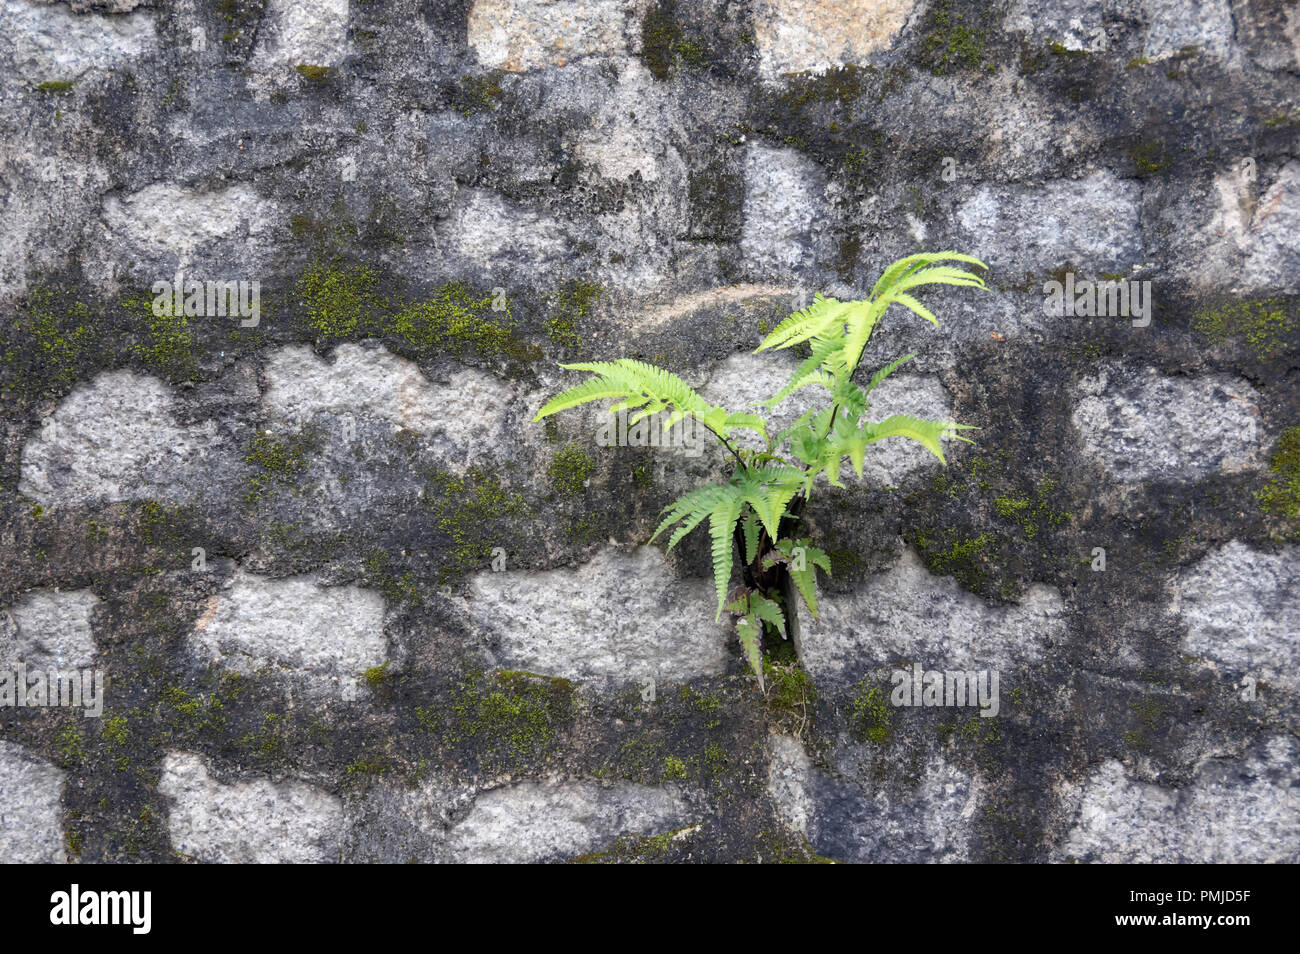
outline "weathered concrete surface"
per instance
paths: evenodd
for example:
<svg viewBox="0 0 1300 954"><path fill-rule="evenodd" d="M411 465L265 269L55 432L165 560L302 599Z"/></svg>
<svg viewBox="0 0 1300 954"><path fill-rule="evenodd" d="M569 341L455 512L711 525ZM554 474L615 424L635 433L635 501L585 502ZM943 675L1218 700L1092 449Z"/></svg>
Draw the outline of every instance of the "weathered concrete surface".
<svg viewBox="0 0 1300 954"><path fill-rule="evenodd" d="M313 690L351 692L366 669L383 664L387 654L383 628L385 600L377 593L355 586L327 587L309 578L267 579L242 573L230 581L226 590L210 598L205 612L198 620L191 640L197 657L247 675L265 668L303 679Z"/></svg>
<svg viewBox="0 0 1300 954"><path fill-rule="evenodd" d="M649 679L675 682L722 673L727 660L725 627L710 625L716 603L711 586L701 581L679 581L656 548L642 547L628 555L609 548L575 570L488 572L477 574L470 582L467 608L471 619L491 640L501 665L575 679L590 679L618 684Z"/></svg>
<svg viewBox="0 0 1300 954"><path fill-rule="evenodd" d="M175 751L164 758L158 790L171 801L167 824L175 849L206 863L263 864L318 863L335 861L343 822L341 801L314 786L298 781L273 782L263 779L225 784L214 778L201 756Z"/></svg>
<svg viewBox="0 0 1300 954"><path fill-rule="evenodd" d="M134 863L196 857L371 861L525 860L746 861L998 861L1294 858L1300 838L1285 822L1300 706L1294 675L1297 397L1300 13L1276 0L932 0L766 0L746 5L660 0L536 0L196 3L5 1L0 17L0 448L0 658L88 659L111 675L104 718L0 708L0 745L25 810L22 857ZM822 621L803 620L807 679L775 667L760 694L725 620L715 625L707 532L698 528L668 557L645 545L663 507L688 489L729 476L731 455L595 445L597 410L531 423L542 402L580 377L556 365L633 356L661 365L735 411L776 391L799 353L751 354L761 337L813 293L863 298L887 262L926 248L984 256L991 292L936 287L919 293L942 327L894 307L873 333L861 375L911 351L917 356L873 395L872 418L903 412L977 425L946 447L947 467L900 440L873 446L864 480L816 491L802 528L832 555ZM888 671L902 662L1003 673L1000 714L890 707ZM181 270L190 278L259 281L260 323L150 314L151 287ZM1075 278L1151 282L1152 321L1045 315L1045 282ZM417 334L400 320L414 303L430 324ZM804 408L805 391L772 415L778 425Z"/></svg>
<svg viewBox="0 0 1300 954"><path fill-rule="evenodd" d="M29 668L62 671L90 668L94 662L96 650L92 629L93 614L100 601L88 590L65 592L35 590L25 595L0 616L0 665L13 667L25 662Z"/></svg>
<svg viewBox="0 0 1300 954"><path fill-rule="evenodd" d="M1217 864L1294 863L1300 858L1300 798L1297 794L1297 747L1293 738L1274 736L1265 740L1243 759L1206 762L1187 786L1174 790L1134 780L1120 763L1112 760L1100 766L1084 785L1070 794L1077 804L1077 819L1056 860L1136 864L1169 863Z"/></svg>
<svg viewBox="0 0 1300 954"><path fill-rule="evenodd" d="M1189 480L1220 472L1237 472L1258 463L1259 394L1248 382L1218 375L1190 379L1164 376L1153 370L1111 366L1080 382L1080 396L1071 420L1086 452L1099 460L1120 481L1134 482L1156 478Z"/></svg>
<svg viewBox="0 0 1300 954"><path fill-rule="evenodd" d="M813 677L829 681L848 678L869 668L892 663L920 662L925 669L970 671L987 668L1007 668L1045 658L1067 633L1066 609L1060 596L1052 587L1037 585L1030 588L1018 606L990 607L949 579L932 576L913 550L907 548L896 566L869 580L852 593L822 599L822 620L809 621L802 639L806 664Z"/></svg>
<svg viewBox="0 0 1300 954"><path fill-rule="evenodd" d="M62 864L66 860L63 839L61 797L65 774L52 765L13 743L0 741L0 804L4 805L0 830L0 864Z"/></svg>

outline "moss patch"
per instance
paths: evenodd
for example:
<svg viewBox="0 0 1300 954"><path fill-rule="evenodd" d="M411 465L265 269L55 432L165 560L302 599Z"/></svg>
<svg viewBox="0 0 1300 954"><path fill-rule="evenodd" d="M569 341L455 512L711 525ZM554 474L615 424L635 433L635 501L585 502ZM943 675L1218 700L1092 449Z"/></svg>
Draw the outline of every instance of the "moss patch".
<svg viewBox="0 0 1300 954"><path fill-rule="evenodd" d="M153 371L173 380L190 380L198 375L197 359L198 338L191 329L188 318L182 314L172 316L170 308L156 314L151 300L143 297L131 297L120 303L127 312L144 319L146 326L144 340L132 347L132 353Z"/></svg>
<svg viewBox="0 0 1300 954"><path fill-rule="evenodd" d="M590 312L596 299L602 294L601 285L584 281L573 281L566 284L554 297L553 311L548 326L548 334L552 341L563 347L577 349L582 345L580 325Z"/></svg>
<svg viewBox="0 0 1300 954"><path fill-rule="evenodd" d="M418 359L444 353L462 356L471 351L485 357L504 357L523 362L535 360L541 351L517 337L509 300L505 295L478 294L464 282L452 281L437 287L427 298L401 300L382 292L380 272L368 265L318 259L309 264L296 285L304 305L306 326L322 344L377 336L399 352ZM326 241L336 240L338 225L330 226L311 220L296 221L300 229L315 236L324 228Z"/></svg>
<svg viewBox="0 0 1300 954"><path fill-rule="evenodd" d="M1138 174L1139 178L1148 178L1164 172L1172 168L1173 162L1166 149L1164 143L1156 140L1146 140L1138 143L1131 148L1129 153Z"/></svg>
<svg viewBox="0 0 1300 954"><path fill-rule="evenodd" d="M919 63L937 76L964 70L985 69L985 50L995 15L986 9L958 7L953 0L935 0L928 9L920 27L920 38L916 54Z"/></svg>
<svg viewBox="0 0 1300 954"><path fill-rule="evenodd" d="M323 83L337 75L337 70L332 67L309 64L298 64L295 69L302 79L310 83L317 84Z"/></svg>
<svg viewBox="0 0 1300 954"><path fill-rule="evenodd" d="M1285 352L1290 346L1290 339L1298 326L1294 310L1278 299L1257 299L1237 302L1231 302L1198 311L1193 324L1194 329L1204 335L1217 345L1229 340L1241 340L1262 362Z"/></svg>
<svg viewBox="0 0 1300 954"><path fill-rule="evenodd" d="M452 108L464 116L469 117L478 113L495 111L504 96L500 81L504 75L504 71L497 70L483 76L467 75L461 77L452 95Z"/></svg>
<svg viewBox="0 0 1300 954"><path fill-rule="evenodd" d="M1275 476L1257 493L1257 500L1261 510L1270 515L1290 521L1300 520L1300 426L1294 426L1283 432L1270 459L1270 472Z"/></svg>
<svg viewBox="0 0 1300 954"><path fill-rule="evenodd" d="M585 491L585 484L594 469L595 463L590 453L579 444L570 444L558 451L548 468L548 476L552 485L559 494L566 497L578 496Z"/></svg>
<svg viewBox="0 0 1300 954"><path fill-rule="evenodd" d="M445 709L420 708L416 718L446 746L471 749L486 769L514 769L547 761L554 754L558 733L572 720L574 685L566 680L507 670L490 674L474 671L468 672L453 689L449 703Z"/></svg>
<svg viewBox="0 0 1300 954"><path fill-rule="evenodd" d="M32 289L19 306L18 315L6 331L0 363L4 370L5 389L30 397L64 394L96 359L100 334L95 331L88 306L62 289L39 286Z"/></svg>
<svg viewBox="0 0 1300 954"><path fill-rule="evenodd" d="M487 566L497 540L507 539L509 518L527 516L530 511L524 499L505 488L496 479L480 469L472 468L463 476L441 471L429 472L423 492L422 505L431 515L436 531L444 537L437 541L446 559L440 574L444 581L460 574Z"/></svg>
<svg viewBox="0 0 1300 954"><path fill-rule="evenodd" d="M866 741L879 745L887 745L892 736L892 711L884 690L877 686L871 686L868 679L864 679L857 685L854 696L850 704L849 717L850 729L854 738L860 742Z"/></svg>

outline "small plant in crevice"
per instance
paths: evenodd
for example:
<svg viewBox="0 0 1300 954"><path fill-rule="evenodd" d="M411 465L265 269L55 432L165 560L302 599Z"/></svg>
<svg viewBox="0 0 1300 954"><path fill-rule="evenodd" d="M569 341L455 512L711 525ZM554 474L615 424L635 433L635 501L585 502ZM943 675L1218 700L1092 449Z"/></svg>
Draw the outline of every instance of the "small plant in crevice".
<svg viewBox="0 0 1300 954"><path fill-rule="evenodd" d="M818 295L811 306L788 317L766 336L755 353L807 345L810 351L786 385L756 407L771 409L805 387L824 389L829 404L807 410L791 426L772 436L762 414L711 405L677 376L653 365L630 359L560 365L565 369L589 372L592 377L546 402L533 422L590 402L611 400L610 414L630 413L629 426L664 413L664 432L690 418L713 434L733 458L728 481L692 490L668 506L651 540L676 525L668 541L669 550L703 521L708 520L719 620L724 609L736 617L736 630L747 660L765 692L763 649L791 646L800 653L795 592L817 617L816 568L830 574L830 558L798 532L804 511L821 476L832 487L845 487L839 476L846 456L860 478L868 445L893 436L915 440L945 463L940 440L968 427L951 420L925 420L903 414L876 421L866 420L870 392L915 354L906 355L878 369L864 386L854 381L871 334L891 304L900 304L937 326L937 318L909 292L924 285L941 284L988 289L980 276L947 263L959 262L987 268L979 259L952 251L906 256L887 267L866 299L846 302ZM740 446L735 437L741 431L754 432L763 442L761 451ZM730 590L735 551L741 553L742 586Z"/></svg>

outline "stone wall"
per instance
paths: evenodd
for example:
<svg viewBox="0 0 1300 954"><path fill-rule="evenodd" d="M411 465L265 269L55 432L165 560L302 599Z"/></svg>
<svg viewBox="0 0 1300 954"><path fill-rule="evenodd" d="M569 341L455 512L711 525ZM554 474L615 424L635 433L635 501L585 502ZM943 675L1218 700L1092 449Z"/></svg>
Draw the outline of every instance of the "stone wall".
<svg viewBox="0 0 1300 954"><path fill-rule="evenodd" d="M105 711L0 707L0 861L1300 861L1300 547L1300 6L1293 0L353 0L0 0L0 203L6 228L0 240L0 665L99 669L107 675ZM861 298L894 257L948 247L983 257L992 294L942 288L925 294L943 328L891 311L871 341L871 365L916 350L872 412L946 415L979 427L973 445L951 443L947 466L896 440L875 445L863 479L813 498L807 525L834 560L820 620L803 619L804 669L772 669L764 696L725 624L714 625L705 534L670 552L647 543L660 507L727 468L723 454L597 446L595 412L530 423L542 401L576 379L557 363L629 356L660 363L732 410L777 390L795 358L750 354L760 335L814 293ZM892 671L996 670L1001 711L891 706ZM257 315L171 317L153 310L154 284L177 277L259 284ZM1047 282L1150 282L1148 318L1048 315Z"/></svg>

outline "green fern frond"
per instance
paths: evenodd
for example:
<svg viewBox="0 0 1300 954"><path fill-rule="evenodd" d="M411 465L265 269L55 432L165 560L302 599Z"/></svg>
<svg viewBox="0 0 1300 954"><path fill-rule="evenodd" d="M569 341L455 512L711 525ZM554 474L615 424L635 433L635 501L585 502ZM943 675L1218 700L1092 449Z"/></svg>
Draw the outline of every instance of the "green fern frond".
<svg viewBox="0 0 1300 954"><path fill-rule="evenodd" d="M709 528L712 541L712 554L717 602L715 621L720 618L726 599L733 563L733 532L741 511L742 501L734 496L723 501L709 515L710 524Z"/></svg>
<svg viewBox="0 0 1300 954"><path fill-rule="evenodd" d="M865 394L869 395L871 391L881 384L886 378L901 366L915 357L915 352L897 359L874 373L867 386L863 389Z"/></svg>
<svg viewBox="0 0 1300 954"><path fill-rule="evenodd" d="M784 401L786 397L798 390L809 385L820 384L828 388L833 387L835 376L832 371L824 368L831 356L842 349L844 344L842 336L814 338L809 357L797 367L790 380L778 393L762 402L761 406L774 407Z"/></svg>
<svg viewBox="0 0 1300 954"><path fill-rule="evenodd" d="M858 476L862 476L866 445L891 437L905 437L918 442L946 465L940 440L946 437L953 437L971 443L968 439L959 437L955 431L962 429L975 429L968 425L962 425L950 420L926 420L906 415L896 415L882 421L868 423L861 428L844 433L837 432L830 442L837 453L847 454Z"/></svg>
<svg viewBox="0 0 1300 954"><path fill-rule="evenodd" d="M556 413L595 401L612 400L618 402L609 408L611 413L639 410L633 421L671 408L670 423L676 424L690 414L724 439L735 429L754 429L766 440L765 423L756 415L745 413L730 414L723 408L712 405L677 376L653 365L631 359L621 359L614 362L589 362L561 365L565 370L588 371L594 376L551 399L539 411L533 420L537 422Z"/></svg>
<svg viewBox="0 0 1300 954"><path fill-rule="evenodd" d="M854 314L868 304L862 301L843 302L816 294L811 306L786 318L769 334L754 352L758 353L769 349L784 349L816 337L839 336L845 323L854 320Z"/></svg>
<svg viewBox="0 0 1300 954"><path fill-rule="evenodd" d="M775 544L775 550L765 558L765 564L769 567L778 563L785 564L793 582L813 617L818 618L815 570L819 567L829 576L831 572L831 563L828 555L823 551L810 545L810 540L805 538L796 540L783 539ZM802 560L798 559L798 550L802 550Z"/></svg>
<svg viewBox="0 0 1300 954"><path fill-rule="evenodd" d="M742 526L745 548L745 564L751 564L756 559L760 534L760 525L753 511L747 511L742 520Z"/></svg>

